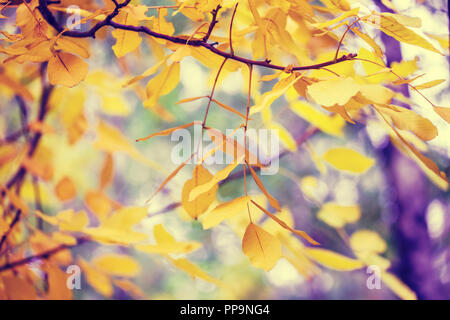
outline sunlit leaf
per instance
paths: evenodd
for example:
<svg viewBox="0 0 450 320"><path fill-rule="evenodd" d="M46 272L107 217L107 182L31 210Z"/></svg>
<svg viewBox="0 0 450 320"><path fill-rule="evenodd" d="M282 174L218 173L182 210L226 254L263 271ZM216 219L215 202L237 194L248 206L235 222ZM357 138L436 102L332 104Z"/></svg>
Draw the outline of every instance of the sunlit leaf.
<svg viewBox="0 0 450 320"><path fill-rule="evenodd" d="M360 174L365 172L373 166L376 160L367 157L352 149L341 147L339 148L331 148L323 155L323 159L337 169L354 173Z"/></svg>
<svg viewBox="0 0 450 320"><path fill-rule="evenodd" d="M267 271L271 270L281 256L282 252L281 244L277 238L260 227L251 222L247 227L242 242L242 249L245 255L247 255L251 262L256 267L261 268Z"/></svg>

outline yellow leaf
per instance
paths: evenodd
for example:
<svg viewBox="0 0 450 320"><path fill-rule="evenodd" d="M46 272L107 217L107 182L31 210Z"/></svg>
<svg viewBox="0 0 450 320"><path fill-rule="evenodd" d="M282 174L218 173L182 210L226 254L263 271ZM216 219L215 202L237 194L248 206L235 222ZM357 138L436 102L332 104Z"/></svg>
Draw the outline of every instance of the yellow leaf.
<svg viewBox="0 0 450 320"><path fill-rule="evenodd" d="M389 104L394 96L395 94L393 91L381 85L375 84L367 84L365 85L361 85L360 90L362 96L370 101L370 103L383 104Z"/></svg>
<svg viewBox="0 0 450 320"><path fill-rule="evenodd" d="M329 250L317 248L304 248L308 256L320 264L326 267L337 270L342 271L347 271L359 269L363 267L364 263L358 260L352 259Z"/></svg>
<svg viewBox="0 0 450 320"><path fill-rule="evenodd" d="M119 58L125 56L126 54L135 50L140 44L142 40L138 32L129 31L120 29L116 29L112 31L112 36L116 39L116 43L112 48L115 54ZM138 26L138 21L129 12L122 10L114 19L115 22L127 25L131 25Z"/></svg>
<svg viewBox="0 0 450 320"><path fill-rule="evenodd" d="M345 12L339 16L334 19L328 20L324 22L321 23L317 23L311 24L315 27L321 29L326 28L335 24L349 17L358 15L359 9L360 8L355 8L355 9L348 11Z"/></svg>
<svg viewBox="0 0 450 320"><path fill-rule="evenodd" d="M269 91L264 93L257 101L255 105L251 107L250 111L250 115L254 114L263 110L267 108L278 98L282 95L301 78L301 76L297 76L293 74L281 80Z"/></svg>
<svg viewBox="0 0 450 320"><path fill-rule="evenodd" d="M445 173L440 171L439 167L429 158L421 154L419 150L417 150L415 146L406 140L390 122L386 118L382 113L378 111L377 107L378 114L384 122L391 138L392 143L402 152L416 162L424 172L431 180L434 183L440 188L446 191L448 189L449 183Z"/></svg>
<svg viewBox="0 0 450 320"><path fill-rule="evenodd" d="M145 233L135 232L132 228L147 216L147 212L146 208L136 207L124 207L114 212L104 219L99 227L91 228L86 228L82 231L90 236L90 237L99 242L108 244L112 243L121 244L130 244L140 242L145 240L149 237Z"/></svg>
<svg viewBox="0 0 450 320"><path fill-rule="evenodd" d="M191 53L194 58L209 68L213 69L217 69L222 63L224 58L218 55L203 47L191 47ZM237 71L242 65L233 60L228 59L223 68L224 71L233 72Z"/></svg>
<svg viewBox="0 0 450 320"><path fill-rule="evenodd" d="M98 125L97 130L97 139L94 143L95 147L111 153L119 152L123 152L127 154L132 158L152 168L157 170L161 170L160 165L145 157L140 153L118 129L106 123L101 121Z"/></svg>
<svg viewBox="0 0 450 320"><path fill-rule="evenodd" d="M149 68L140 75L132 78L130 79L121 86L126 87L139 81L143 79L152 75L157 72L162 65L167 61L167 58L161 60L153 66Z"/></svg>
<svg viewBox="0 0 450 320"><path fill-rule="evenodd" d="M399 22L394 15L387 13L383 13L376 17L374 26L378 27L386 34L394 38L399 41L413 45L415 45L437 53L442 54L439 50L435 48L432 44L412 30L406 27L401 23L405 23L404 19L399 19Z"/></svg>
<svg viewBox="0 0 450 320"><path fill-rule="evenodd" d="M146 137L137 139L136 142L147 140L153 137L158 136L166 136L170 134L179 129L183 129L201 123L199 122L195 121L184 125L182 125L164 130L160 131L161 132L154 133Z"/></svg>
<svg viewBox="0 0 450 320"><path fill-rule="evenodd" d="M183 187L182 192L182 206L192 218L197 219L197 217L204 213L215 199L218 188L218 184L208 185L207 189L199 195L193 200L189 201L190 197L189 196L196 187L207 183L213 179L213 177L209 171L201 165L194 166L192 177L192 179L186 181Z"/></svg>
<svg viewBox="0 0 450 320"><path fill-rule="evenodd" d="M280 124L275 122L271 122L270 127L271 129L278 130L278 134L279 138L282 143L289 151L294 152L297 150L297 145L295 140L287 129Z"/></svg>
<svg viewBox="0 0 450 320"><path fill-rule="evenodd" d="M440 79L438 80L433 80L419 85L415 85L415 88L419 90L421 89L430 88L435 86L441 84L441 83L447 81L444 79Z"/></svg>
<svg viewBox="0 0 450 320"><path fill-rule="evenodd" d="M208 96L201 96L197 97L193 97L179 100L176 104L180 104L190 102L195 101L202 98L206 98Z"/></svg>
<svg viewBox="0 0 450 320"><path fill-rule="evenodd" d="M324 204L318 214L318 218L334 228L340 228L344 227L348 223L353 223L359 220L361 214L359 206L355 205L351 206L342 206L336 203L332 202L327 202L329 203Z"/></svg>
<svg viewBox="0 0 450 320"><path fill-rule="evenodd" d="M402 130L409 130L413 132L416 136L423 140L427 141L432 139L436 137L438 133L437 129L431 121L419 115L413 111L405 108L389 105L388 107L382 108L377 109L384 114L389 116L392 120L396 127Z"/></svg>
<svg viewBox="0 0 450 320"><path fill-rule="evenodd" d="M140 266L135 259L125 255L119 254L105 254L101 256L96 258L92 262L95 267L100 270L109 275L116 276L129 277L133 277L138 275L140 271Z"/></svg>
<svg viewBox="0 0 450 320"><path fill-rule="evenodd" d="M122 94L118 91L113 91L109 93L105 92L99 93L101 100L101 108L103 112L110 115L119 116L127 116L130 112L130 108L127 102Z"/></svg>
<svg viewBox="0 0 450 320"><path fill-rule="evenodd" d="M261 268L267 271L272 269L282 254L282 249L280 241L274 236L258 226L252 223L247 226L242 242L242 249L245 255L247 255L253 265L258 268Z"/></svg>
<svg viewBox="0 0 450 320"><path fill-rule="evenodd" d="M360 88L359 84L357 84L353 78L347 77L345 78L335 78L314 83L307 88L308 93L314 101L321 105L329 107L335 105L342 105L346 104L349 100L359 92Z"/></svg>
<svg viewBox="0 0 450 320"><path fill-rule="evenodd" d="M246 119L246 115L243 114L231 107L215 99L212 99L213 103L214 102L222 108L235 114L239 116L244 119ZM251 120L250 118L249 120Z"/></svg>
<svg viewBox="0 0 450 320"><path fill-rule="evenodd" d="M83 39L70 38L66 37L60 37L56 42L57 46L57 50L58 49L78 55L84 58L89 58L90 55L88 50L87 49L88 42L83 41Z"/></svg>
<svg viewBox="0 0 450 320"><path fill-rule="evenodd" d="M218 130L213 128L208 128L207 131L208 134L218 149L220 146L222 151L228 155L232 156L234 160L241 159L245 152L245 161L248 163L258 167L262 167L263 166L260 162L256 154L250 151L232 137L233 133L227 136Z"/></svg>
<svg viewBox="0 0 450 320"><path fill-rule="evenodd" d="M87 262L80 258L79 257L78 263L82 269L86 278L86 280L89 284L91 286L99 293L107 298L111 297L114 291L110 278L105 273L101 272L87 263Z"/></svg>
<svg viewBox="0 0 450 320"><path fill-rule="evenodd" d="M144 106L148 108L154 107L157 103L160 96L165 95L171 92L177 86L180 79L180 63L174 62L170 66L166 67L156 76L151 79L148 83L146 88L147 98L144 102Z"/></svg>
<svg viewBox="0 0 450 320"><path fill-rule="evenodd" d="M383 272L381 275L381 280L398 296L402 299L405 300L417 300L417 295L407 286L399 279L394 275L388 272Z"/></svg>
<svg viewBox="0 0 450 320"><path fill-rule="evenodd" d="M78 57L72 54L63 52L58 52L53 55L48 62L48 66L47 70L50 83L54 85L63 85L69 87L73 87L83 80L86 76L88 72L88 64Z"/></svg>
<svg viewBox="0 0 450 320"><path fill-rule="evenodd" d="M387 245L386 243L376 232L368 230L360 230L355 232L351 235L350 242L351 247L355 252L359 254L370 253L382 253L386 251Z"/></svg>
<svg viewBox="0 0 450 320"><path fill-rule="evenodd" d="M42 219L48 223L59 226L60 230L69 231L80 231L84 229L89 224L89 220L86 212L82 210L74 213L73 209L68 209L58 213L56 216L49 216L44 214L39 211L36 211L36 215L37 215Z"/></svg>
<svg viewBox="0 0 450 320"><path fill-rule="evenodd" d="M323 159L329 163L335 168L339 170L347 171L358 174L366 172L370 168L375 164L375 160L367 157L359 153L352 149L341 147L339 148L334 148L330 149L323 155Z"/></svg>
<svg viewBox="0 0 450 320"><path fill-rule="evenodd" d="M383 56L383 52L382 50L373 38L366 34L360 31L358 28L354 27L355 28L351 28L351 30L368 44L373 48L376 55L381 58Z"/></svg>
<svg viewBox="0 0 450 320"><path fill-rule="evenodd" d="M165 229L162 224L159 224L154 227L154 234L156 242L156 245L142 244L137 244L135 247L136 249L146 253L153 254L173 254L188 253L196 250L201 247L201 243L195 241L185 242L180 242L176 241L174 237L169 233Z"/></svg>
<svg viewBox="0 0 450 320"><path fill-rule="evenodd" d="M204 183L200 182L191 190L189 194L188 201L191 202L197 198L198 196L203 194L218 185L219 182L227 178L232 171L240 164L243 158L244 157L228 165L217 173Z"/></svg>
<svg viewBox="0 0 450 320"><path fill-rule="evenodd" d="M250 197L246 196L242 196L221 204L216 207L210 212L206 215L202 221L203 229L209 229L219 224L223 221L236 215L242 212L247 209L247 205Z"/></svg>
<svg viewBox="0 0 450 320"><path fill-rule="evenodd" d="M223 286L222 282L219 280L210 276L198 266L193 264L186 259L185 258L177 259L173 259L169 257L168 258L174 265L176 267L182 270L188 274L192 277L196 277L212 283L218 286Z"/></svg>
<svg viewBox="0 0 450 320"><path fill-rule="evenodd" d="M439 114L439 116L443 119L448 123L450 123L450 108L435 106L434 107L434 111Z"/></svg>
<svg viewBox="0 0 450 320"><path fill-rule="evenodd" d="M405 26L418 28L422 26L422 23L420 18L415 17L411 17L404 15L391 13L385 12L383 15L390 18L394 18L396 20L401 24Z"/></svg>
<svg viewBox="0 0 450 320"><path fill-rule="evenodd" d="M438 41L442 48L448 51L449 47L449 39L448 34L446 35L436 35L428 33L426 33L426 35L435 40Z"/></svg>
<svg viewBox="0 0 450 320"><path fill-rule="evenodd" d="M328 115L313 108L305 103L298 101L294 101L296 102L291 102L289 106L293 112L297 113L296 114L324 132L331 135L340 137L344 134L342 131L345 125L345 120L338 115Z"/></svg>

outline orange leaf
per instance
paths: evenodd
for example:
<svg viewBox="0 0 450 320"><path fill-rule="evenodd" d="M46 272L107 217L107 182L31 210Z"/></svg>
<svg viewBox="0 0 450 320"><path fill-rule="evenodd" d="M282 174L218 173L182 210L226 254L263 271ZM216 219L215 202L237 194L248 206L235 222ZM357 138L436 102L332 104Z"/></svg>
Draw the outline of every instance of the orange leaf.
<svg viewBox="0 0 450 320"><path fill-rule="evenodd" d="M59 181L55 188L55 192L57 197L62 201L67 201L73 199L76 195L76 191L75 186L71 179L70 178L66 176Z"/></svg>
<svg viewBox="0 0 450 320"><path fill-rule="evenodd" d="M193 122L183 125L160 131L160 132L155 133L150 135L146 137L137 139L136 142L147 140L153 137L158 136L166 136L179 129L182 129L187 128L196 124L202 123L198 121L193 121Z"/></svg>
<svg viewBox="0 0 450 320"><path fill-rule="evenodd" d="M282 254L282 249L280 241L275 237L260 227L252 223L247 226L242 242L242 249L245 255L248 256L251 262L254 266L268 271L272 269Z"/></svg>
<svg viewBox="0 0 450 320"><path fill-rule="evenodd" d="M146 202L147 203L149 203L154 196L161 191L164 187L177 173L191 160L194 155L195 154L191 154L191 156L187 159L174 170L161 184L158 188Z"/></svg>
<svg viewBox="0 0 450 320"><path fill-rule="evenodd" d="M110 184L113 177L113 173L114 165L112 155L111 153L108 153L105 159L105 161L102 168L100 176L100 189L104 189L106 186Z"/></svg>
<svg viewBox="0 0 450 320"><path fill-rule="evenodd" d="M78 57L72 54L62 52L58 52L53 56L50 59L48 63L48 75L50 83L54 85L58 84L63 85L69 87L73 87L83 80L86 76L88 72L88 64Z"/></svg>
<svg viewBox="0 0 450 320"><path fill-rule="evenodd" d="M215 99L212 99L215 103L224 109L233 113L243 118L244 119L246 119L246 115L243 114L231 107ZM249 118L248 120L253 120Z"/></svg>
<svg viewBox="0 0 450 320"><path fill-rule="evenodd" d="M175 104L179 104L195 101L202 98L206 98L209 96L200 96L196 97L188 98L180 100Z"/></svg>

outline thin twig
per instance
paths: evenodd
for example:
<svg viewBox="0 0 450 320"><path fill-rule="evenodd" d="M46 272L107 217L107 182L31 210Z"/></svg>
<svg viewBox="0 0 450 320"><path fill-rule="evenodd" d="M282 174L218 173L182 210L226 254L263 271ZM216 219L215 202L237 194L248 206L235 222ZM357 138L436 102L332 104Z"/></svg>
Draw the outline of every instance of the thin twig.
<svg viewBox="0 0 450 320"><path fill-rule="evenodd" d="M206 43L209 39L215 26L218 22L218 20L216 19L220 9L221 9L221 6L219 5L215 8L217 9L213 9L211 13L212 17L212 19L207 32L205 36L203 38L203 42L205 42Z"/></svg>
<svg viewBox="0 0 450 320"><path fill-rule="evenodd" d="M219 186L233 181L242 178L246 179L246 175L250 172L249 168L245 169L245 163L243 166L243 170L231 174L225 179L219 182ZM301 137L296 140L297 147L303 145L308 139L319 131L319 129L313 126L309 126L306 130ZM150 216L161 214L171 211L181 206L181 202L174 202L161 209L154 213L150 214ZM293 152L287 149L279 154L276 158L281 158ZM253 171L258 172L260 169L260 167L255 167ZM269 163L275 160L275 158L272 158Z"/></svg>
<svg viewBox="0 0 450 320"><path fill-rule="evenodd" d="M232 44L232 30L234 19L239 3L237 2L234 8L234 10L231 19L229 31L229 37L230 53L233 57L234 56L234 52Z"/></svg>

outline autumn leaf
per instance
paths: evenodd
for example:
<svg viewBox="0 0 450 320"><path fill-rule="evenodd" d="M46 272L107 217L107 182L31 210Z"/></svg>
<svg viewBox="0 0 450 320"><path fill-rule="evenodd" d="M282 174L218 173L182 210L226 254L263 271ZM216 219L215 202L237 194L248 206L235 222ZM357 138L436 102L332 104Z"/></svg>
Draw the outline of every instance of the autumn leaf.
<svg viewBox="0 0 450 320"><path fill-rule="evenodd" d="M399 16L388 13L381 13L375 20L375 26L380 28L384 33L394 38L399 41L413 45L415 45L437 53L442 54L439 50L434 47L431 43L421 36L409 28L405 26L405 19L399 18ZM410 23L411 19L408 20Z"/></svg>
<svg viewBox="0 0 450 320"><path fill-rule="evenodd" d="M112 30L112 36L116 39L116 43L114 44L112 48L115 54L118 58L122 57L131 52L135 50L140 44L142 40L139 34L135 32L120 29ZM138 23L133 14L127 11L121 11L115 18L114 20L119 23L126 25L137 25Z"/></svg>
<svg viewBox="0 0 450 320"><path fill-rule="evenodd" d="M72 54L63 52L60 52L53 55L48 62L48 75L50 83L54 85L63 85L69 87L74 87L83 80L86 76L88 72L88 64L86 63L80 58Z"/></svg>
<svg viewBox="0 0 450 320"><path fill-rule="evenodd" d="M254 266L268 271L272 269L282 254L281 244L278 239L258 226L251 222L247 227L242 242L242 249L245 255L247 255L251 262Z"/></svg>
<svg viewBox="0 0 450 320"><path fill-rule="evenodd" d="M330 202L325 203L318 213L317 217L329 225L335 228L340 228L344 227L348 223L354 223L359 220L361 214L360 209L357 205L349 206L343 206L336 203Z"/></svg>
<svg viewBox="0 0 450 320"><path fill-rule="evenodd" d="M417 114L411 110L404 108L390 105L386 108L379 108L378 110L391 118L394 124L398 129L405 130L410 130L421 139L427 141L435 138L438 134L437 128L436 128L431 121Z"/></svg>
<svg viewBox="0 0 450 320"><path fill-rule="evenodd" d="M307 91L313 100L319 104L325 106L342 105L346 104L349 100L359 92L360 86L356 83L354 79L349 77L345 78L338 78L326 80L314 83L308 87Z"/></svg>
<svg viewBox="0 0 450 320"><path fill-rule="evenodd" d="M75 186L71 179L68 177L63 177L58 183L55 188L55 192L58 198L62 201L67 201L73 199L76 195L76 191Z"/></svg>
<svg viewBox="0 0 450 320"><path fill-rule="evenodd" d="M365 264L360 261L349 258L329 250L318 248L305 248L306 252L312 259L316 261L322 265L332 269L343 271L347 271L354 270L362 268Z"/></svg>
<svg viewBox="0 0 450 320"><path fill-rule="evenodd" d="M360 174L365 172L373 166L375 162L373 159L367 157L352 149L346 148L340 147L342 148L334 148L330 149L323 155L323 159L333 166L335 168L339 170L346 171L353 173Z"/></svg>
<svg viewBox="0 0 450 320"><path fill-rule="evenodd" d="M209 229L219 224L223 221L236 215L247 209L248 202L250 201L250 196L242 196L237 198L236 198L227 202L220 204L216 207L210 212L206 214L206 215L202 221L203 229Z"/></svg>
<svg viewBox="0 0 450 320"><path fill-rule="evenodd" d="M154 107L157 104L159 97L167 94L171 92L177 86L180 79L180 63L175 62L168 66L164 66L163 70L156 76L151 79L147 84L146 90L147 98L144 102L144 106L148 108Z"/></svg>
<svg viewBox="0 0 450 320"><path fill-rule="evenodd" d="M219 280L211 276L199 267L188 260L184 258L177 259L173 259L169 257L168 258L172 263L174 266L185 272L189 275L194 278L199 278L206 281L214 284L218 286L223 286L223 283Z"/></svg>
<svg viewBox="0 0 450 320"><path fill-rule="evenodd" d="M196 250L202 246L199 242L191 241L187 242L181 241L177 241L170 233L166 231L162 224L159 224L154 227L154 234L156 241L156 245L146 244L138 244L134 247L138 250L150 254L173 254L188 253Z"/></svg>
<svg viewBox="0 0 450 320"><path fill-rule="evenodd" d="M183 186L181 198L182 198L182 206L188 213L192 218L196 219L205 212L214 200L218 189L218 185L214 182L211 186L208 182L213 181L213 175L205 168L201 164L196 166L195 165L192 175L192 179L187 180ZM201 191L199 191L199 195L193 194L197 197L192 197L192 201L190 195L198 186L204 185L202 184L207 184L207 188L204 190L196 189Z"/></svg>
<svg viewBox="0 0 450 320"><path fill-rule="evenodd" d="M93 266L109 275L116 276L133 277L139 274L140 270L140 266L135 259L125 255L113 254L106 254L95 258L92 262Z"/></svg>

